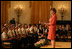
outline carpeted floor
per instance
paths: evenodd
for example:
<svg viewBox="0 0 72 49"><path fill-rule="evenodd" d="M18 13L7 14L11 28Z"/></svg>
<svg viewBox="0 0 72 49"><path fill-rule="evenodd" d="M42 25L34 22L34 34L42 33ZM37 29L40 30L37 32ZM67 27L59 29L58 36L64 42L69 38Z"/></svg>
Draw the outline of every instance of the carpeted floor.
<svg viewBox="0 0 72 49"><path fill-rule="evenodd" d="M54 48L71 48L71 42L56 42L56 47ZM44 45L46 46L41 46L41 48L52 48L52 46L50 45Z"/></svg>

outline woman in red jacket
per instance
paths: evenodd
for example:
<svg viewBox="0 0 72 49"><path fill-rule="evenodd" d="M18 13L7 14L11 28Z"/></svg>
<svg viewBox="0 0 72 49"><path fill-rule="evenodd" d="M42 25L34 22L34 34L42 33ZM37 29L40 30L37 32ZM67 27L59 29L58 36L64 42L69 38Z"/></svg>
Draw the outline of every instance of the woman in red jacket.
<svg viewBox="0 0 72 49"><path fill-rule="evenodd" d="M49 26L49 28L48 39L50 39L51 40L52 48L55 48L55 40L56 28L56 22L57 18L56 14L56 10L57 9L53 8L51 10L51 16L49 20L49 23L45 23L45 25Z"/></svg>

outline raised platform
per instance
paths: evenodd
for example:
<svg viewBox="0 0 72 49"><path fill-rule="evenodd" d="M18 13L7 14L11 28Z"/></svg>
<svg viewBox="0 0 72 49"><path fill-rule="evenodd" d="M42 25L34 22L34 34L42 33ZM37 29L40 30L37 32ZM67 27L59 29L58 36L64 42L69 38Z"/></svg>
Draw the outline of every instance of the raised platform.
<svg viewBox="0 0 72 49"><path fill-rule="evenodd" d="M54 48L71 48L71 42L56 42L56 47ZM41 48L52 48L52 46L50 45L46 45L44 46L39 47Z"/></svg>

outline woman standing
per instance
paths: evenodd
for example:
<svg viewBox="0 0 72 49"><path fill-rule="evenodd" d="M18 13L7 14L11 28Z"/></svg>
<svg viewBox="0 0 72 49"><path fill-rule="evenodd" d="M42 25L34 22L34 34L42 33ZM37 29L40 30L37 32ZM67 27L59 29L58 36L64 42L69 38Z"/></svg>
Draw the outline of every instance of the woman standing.
<svg viewBox="0 0 72 49"><path fill-rule="evenodd" d="M52 48L55 48L55 40L56 28L56 22L57 18L56 14L56 10L57 9L53 8L51 10L51 16L49 20L49 23L46 23L44 24L49 26L49 28L48 39L50 39L51 40Z"/></svg>

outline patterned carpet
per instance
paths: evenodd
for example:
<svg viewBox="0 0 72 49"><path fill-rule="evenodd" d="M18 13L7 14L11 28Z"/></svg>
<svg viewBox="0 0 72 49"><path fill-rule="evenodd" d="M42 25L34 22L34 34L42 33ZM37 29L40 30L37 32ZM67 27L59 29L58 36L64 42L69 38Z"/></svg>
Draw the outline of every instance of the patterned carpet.
<svg viewBox="0 0 72 49"><path fill-rule="evenodd" d="M56 42L56 47L54 48L71 48L71 42ZM44 45L46 46L41 46L41 48L52 48L52 46L50 45Z"/></svg>

